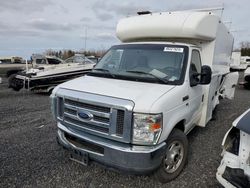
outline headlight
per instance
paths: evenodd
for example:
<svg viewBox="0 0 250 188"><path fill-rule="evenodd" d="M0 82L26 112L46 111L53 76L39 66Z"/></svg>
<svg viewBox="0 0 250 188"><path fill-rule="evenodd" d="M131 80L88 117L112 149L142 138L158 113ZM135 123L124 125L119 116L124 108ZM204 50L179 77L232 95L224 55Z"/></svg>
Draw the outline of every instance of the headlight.
<svg viewBox="0 0 250 188"><path fill-rule="evenodd" d="M162 130L162 114L139 114L135 113L133 117L133 142L134 144L147 145L152 145L157 144L159 138Z"/></svg>

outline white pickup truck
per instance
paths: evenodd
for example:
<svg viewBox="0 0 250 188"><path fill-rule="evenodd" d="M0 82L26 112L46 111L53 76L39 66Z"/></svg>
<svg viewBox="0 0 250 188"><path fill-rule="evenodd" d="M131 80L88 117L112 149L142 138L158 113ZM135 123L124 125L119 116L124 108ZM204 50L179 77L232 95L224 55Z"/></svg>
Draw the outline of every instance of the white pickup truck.
<svg viewBox="0 0 250 188"><path fill-rule="evenodd" d="M186 135L196 126L204 127L211 118L213 110L219 102L219 98L233 98L235 86L238 79L238 72L230 73L229 68L233 44L233 37L217 16L209 12L182 11L182 12L147 13L122 19L117 25L117 37L124 43L111 47L110 49L91 72L84 76L62 84L56 87L51 94L52 110L58 126L58 142L65 148L69 150L71 159L86 165L90 160L98 162L110 167L137 173L147 173L156 171L156 177L162 182L167 182L177 177L182 170L187 160L188 148L188 141Z"/></svg>
<svg viewBox="0 0 250 188"><path fill-rule="evenodd" d="M216 177L219 182L226 188L245 188L250 187L250 145L249 147L250 139L250 128L249 124L250 120L250 109L245 112L234 121L232 126L225 136L222 143L223 149L222 155L222 159L220 165L217 170Z"/></svg>

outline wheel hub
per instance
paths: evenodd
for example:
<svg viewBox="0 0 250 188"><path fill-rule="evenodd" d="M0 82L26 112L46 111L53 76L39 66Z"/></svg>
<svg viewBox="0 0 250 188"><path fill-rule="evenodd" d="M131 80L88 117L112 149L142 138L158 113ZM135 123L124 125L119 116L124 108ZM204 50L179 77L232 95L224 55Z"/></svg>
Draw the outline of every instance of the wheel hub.
<svg viewBox="0 0 250 188"><path fill-rule="evenodd" d="M164 164L165 168L164 168L167 173L174 173L179 167L183 159L184 153L184 147L182 143L178 141L175 141L171 143L167 149L166 156L165 154Z"/></svg>

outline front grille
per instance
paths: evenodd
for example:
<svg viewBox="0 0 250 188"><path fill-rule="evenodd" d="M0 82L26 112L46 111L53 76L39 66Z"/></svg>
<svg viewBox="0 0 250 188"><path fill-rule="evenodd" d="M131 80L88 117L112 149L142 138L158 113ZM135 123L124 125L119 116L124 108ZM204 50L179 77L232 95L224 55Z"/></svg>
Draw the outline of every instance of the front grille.
<svg viewBox="0 0 250 188"><path fill-rule="evenodd" d="M104 127L98 126L88 123L77 120L66 116L64 119L64 121L70 124L76 125L80 127L93 130L98 131L104 133L108 133L109 131L109 129Z"/></svg>
<svg viewBox="0 0 250 188"><path fill-rule="evenodd" d="M123 135L123 129L124 125L123 127L124 123L124 111L122 110L118 110L117 113L116 128L116 134L120 136Z"/></svg>
<svg viewBox="0 0 250 188"><path fill-rule="evenodd" d="M97 116L94 115L93 119L96 121L102 122L105 123L109 123L110 121L110 119L108 118Z"/></svg>
<svg viewBox="0 0 250 188"><path fill-rule="evenodd" d="M58 97L58 107L59 105L58 112L58 116L61 118L63 115L63 98L62 97Z"/></svg>
<svg viewBox="0 0 250 188"><path fill-rule="evenodd" d="M77 111L76 113L76 110L71 109L67 108L65 108L64 112L65 112L72 115L76 115Z"/></svg>
<svg viewBox="0 0 250 188"><path fill-rule="evenodd" d="M59 112L58 116L61 121L72 129L74 129L86 132L90 132L91 134L95 134L100 135L107 138L118 140L125 140L125 138L127 143L130 137L129 133L124 134L124 128L126 119L125 116L126 111L112 106L108 106L96 104L91 104L84 102L67 98L68 97L58 97L58 102ZM79 112L83 112L88 113L93 115L91 119L86 120L79 117ZM129 129L131 128L126 128Z"/></svg>
<svg viewBox="0 0 250 188"><path fill-rule="evenodd" d="M86 109L97 111L108 113L110 113L110 108L101 106L94 105L80 102L68 99L65 99L65 103L70 105Z"/></svg>
<svg viewBox="0 0 250 188"><path fill-rule="evenodd" d="M108 125L110 121L110 119L106 117L102 117L99 113L98 115L93 115L93 120L97 122L98 123L104 123ZM64 107L64 114L65 112L67 118L68 115L66 114L72 115L76 117L77 117L77 108L73 109L72 108L67 106L66 104Z"/></svg>

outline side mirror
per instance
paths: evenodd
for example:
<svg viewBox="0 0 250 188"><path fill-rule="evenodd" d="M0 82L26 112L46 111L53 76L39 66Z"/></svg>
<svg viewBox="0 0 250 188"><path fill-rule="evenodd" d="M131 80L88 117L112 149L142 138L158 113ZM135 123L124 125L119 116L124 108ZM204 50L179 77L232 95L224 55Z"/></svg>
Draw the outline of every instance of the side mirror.
<svg viewBox="0 0 250 188"><path fill-rule="evenodd" d="M206 65L203 65L201 69L201 75L200 84L205 85L210 84L212 75L212 71L210 67Z"/></svg>
<svg viewBox="0 0 250 188"><path fill-rule="evenodd" d="M98 64L102 58L102 57L96 59L96 64Z"/></svg>
<svg viewBox="0 0 250 188"><path fill-rule="evenodd" d="M190 86L192 87L198 85L200 83L199 78L200 74L196 72L191 72L190 77Z"/></svg>

